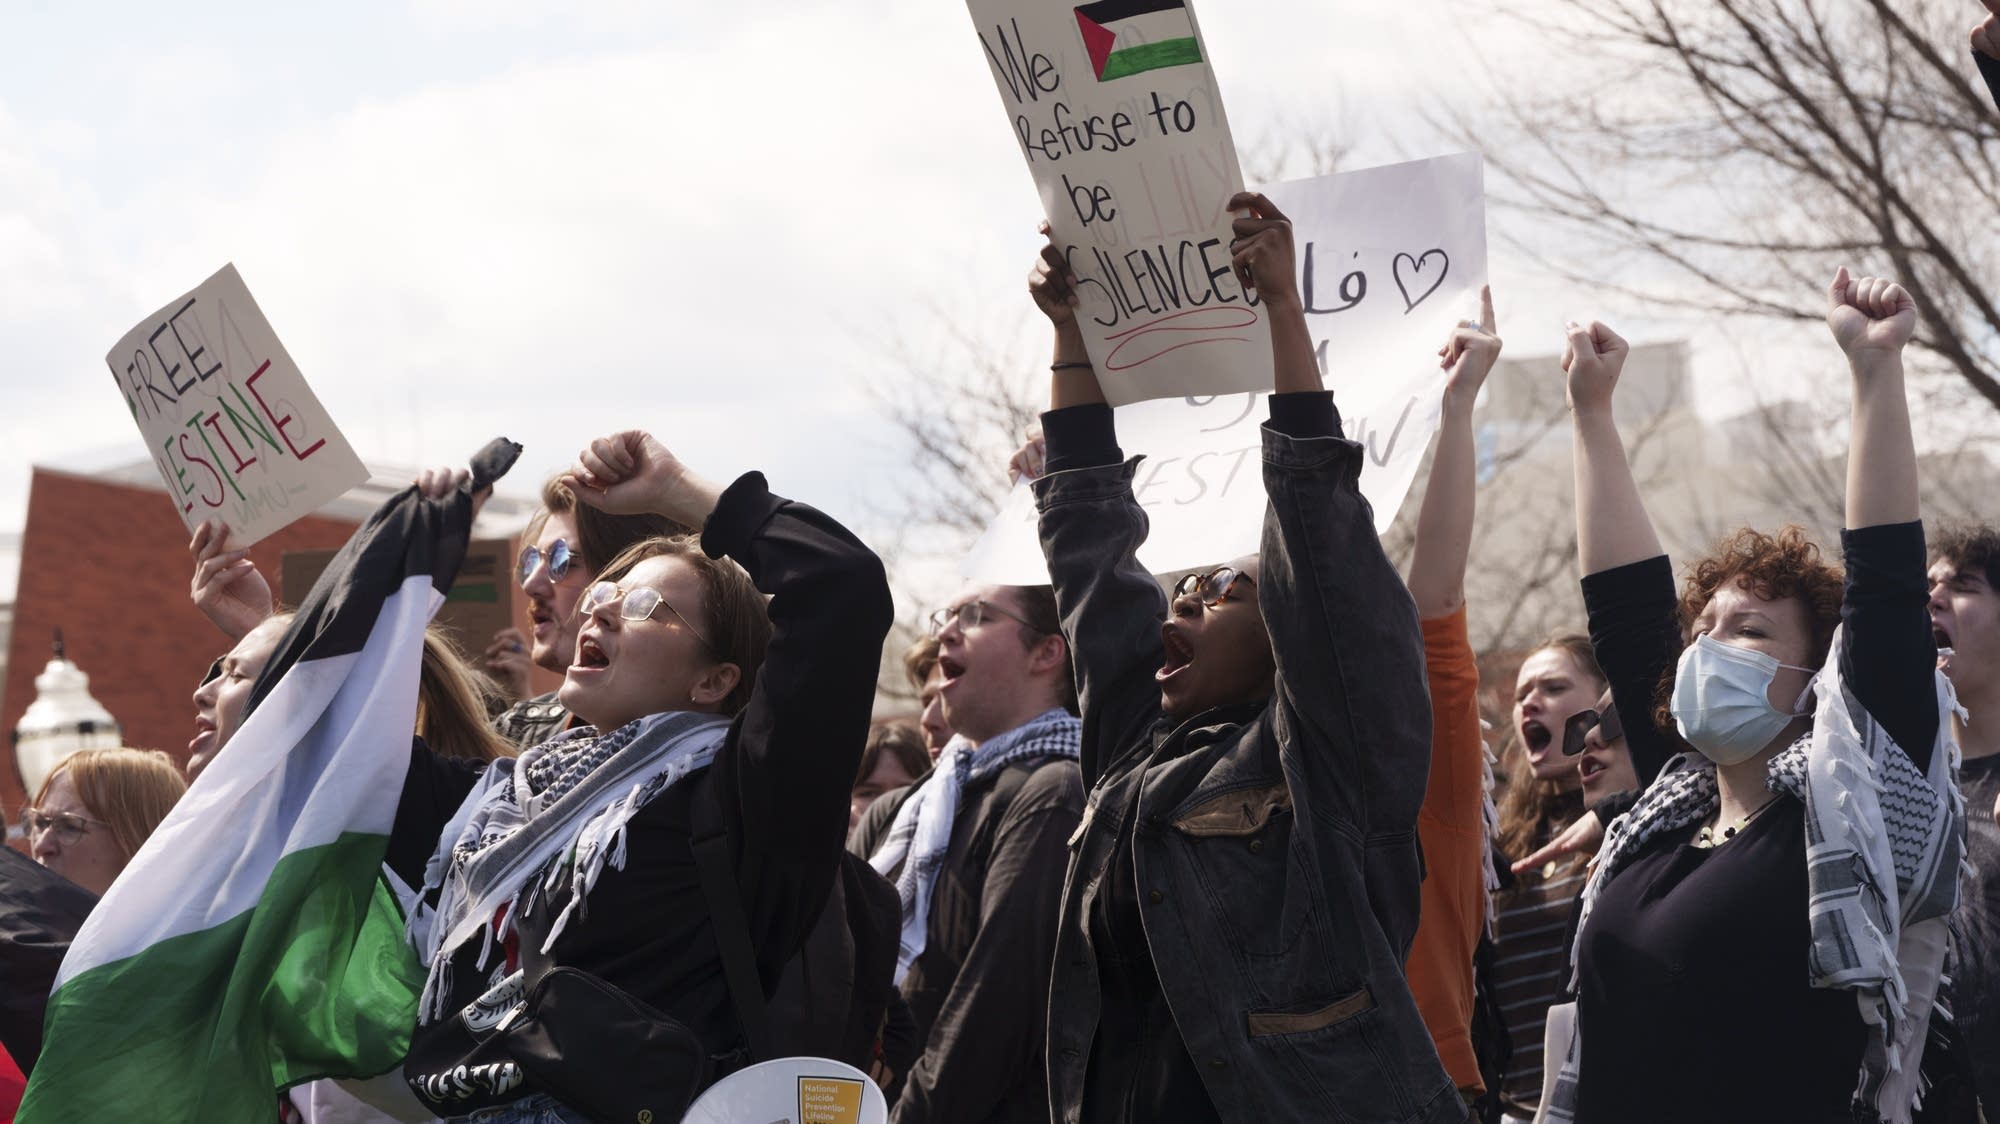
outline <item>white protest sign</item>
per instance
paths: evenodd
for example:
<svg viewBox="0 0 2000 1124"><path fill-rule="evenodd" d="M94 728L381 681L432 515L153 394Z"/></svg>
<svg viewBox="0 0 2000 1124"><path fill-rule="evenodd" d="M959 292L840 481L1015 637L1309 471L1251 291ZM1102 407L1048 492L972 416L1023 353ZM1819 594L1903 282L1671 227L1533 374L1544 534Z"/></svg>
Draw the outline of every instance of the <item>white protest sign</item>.
<svg viewBox="0 0 2000 1124"><path fill-rule="evenodd" d="M1248 298L1230 267L1231 221L1225 204L1243 185L1236 152L1192 7L1186 0L967 0L980 41L1043 203L1055 240L1077 276L1086 344L1107 398L1113 403L1267 388L1273 379L1266 312Z"/></svg>
<svg viewBox="0 0 2000 1124"><path fill-rule="evenodd" d="M1365 446L1361 486L1381 531L1394 519L1437 427L1444 379L1435 351L1458 321L1475 317L1487 270L1481 158L1462 154L1276 185L1265 192L1292 220L1308 322L1327 387L1333 391L1347 437ZM1261 426L1269 415L1263 391L1136 403L1116 409L1117 436L1126 455L1147 454L1134 481L1134 494L1149 516L1150 534L1138 557L1150 572L1164 574L1257 551L1266 503L1261 474ZM1017 486L962 566L969 578L1005 584L1046 584L1031 490L1024 484Z"/></svg>
<svg viewBox="0 0 2000 1124"><path fill-rule="evenodd" d="M232 264L139 323L107 354L107 362L175 504L189 530L217 516L229 526L231 549L255 543L368 479L367 469L335 426L278 339Z"/></svg>

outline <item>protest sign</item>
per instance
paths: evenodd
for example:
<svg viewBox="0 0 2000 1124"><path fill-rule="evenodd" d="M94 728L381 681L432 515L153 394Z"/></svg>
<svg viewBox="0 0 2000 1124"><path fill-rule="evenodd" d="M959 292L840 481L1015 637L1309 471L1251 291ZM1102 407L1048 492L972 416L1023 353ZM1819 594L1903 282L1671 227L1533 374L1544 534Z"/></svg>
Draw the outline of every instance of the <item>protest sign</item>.
<svg viewBox="0 0 2000 1124"><path fill-rule="evenodd" d="M1335 395L1347 437L1365 446L1361 484L1381 531L1394 519L1438 423L1444 379L1435 351L1459 320L1475 317L1487 270L1481 160L1477 154L1461 154L1271 186L1265 193L1292 218L1302 274L1300 289L1325 384ZM1265 506L1259 430L1268 413L1263 392L1187 397L1121 406L1115 412L1120 443L1126 454L1147 454L1134 481L1134 494L1149 516L1150 533L1139 559L1152 573L1164 573L1257 551ZM968 578L1008 584L1040 584L1049 580L1039 547L1031 489L1018 485L963 564Z"/></svg>
<svg viewBox="0 0 2000 1124"><path fill-rule="evenodd" d="M1107 399L1115 404L1158 398L1252 390L1272 384L1267 315L1230 269L1231 214L1224 207L1243 184L1236 152L1192 6L1185 0L967 0L979 39L1043 203L1055 239L1079 280L1080 324Z"/></svg>
<svg viewBox="0 0 2000 1124"><path fill-rule="evenodd" d="M107 354L107 363L188 530L216 516L228 524L231 550L255 543L368 479L367 470L322 407L231 264L137 325Z"/></svg>

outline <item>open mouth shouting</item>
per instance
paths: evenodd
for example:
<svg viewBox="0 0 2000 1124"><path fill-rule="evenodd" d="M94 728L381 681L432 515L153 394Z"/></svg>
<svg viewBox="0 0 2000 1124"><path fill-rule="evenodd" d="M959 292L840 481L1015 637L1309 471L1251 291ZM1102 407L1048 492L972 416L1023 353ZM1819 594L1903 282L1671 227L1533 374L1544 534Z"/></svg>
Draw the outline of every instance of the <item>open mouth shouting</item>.
<svg viewBox="0 0 2000 1124"><path fill-rule="evenodd" d="M1595 754L1587 752L1579 758L1579 774L1582 781L1585 785L1589 785L1594 779L1608 769L1609 765Z"/></svg>
<svg viewBox="0 0 2000 1124"><path fill-rule="evenodd" d="M590 673L598 672L608 669L611 663L611 657L602 646L597 636L587 632L579 634L576 653L570 669L573 673L579 671Z"/></svg>
<svg viewBox="0 0 2000 1124"><path fill-rule="evenodd" d="M1538 762L1547 754L1553 740L1553 735L1547 726L1534 719L1522 719L1519 729L1523 745L1531 761Z"/></svg>
<svg viewBox="0 0 2000 1124"><path fill-rule="evenodd" d="M1937 666L1939 670L1949 671L1953 652L1953 644L1951 635L1945 627L1933 621L1934 640L1938 651L1938 659Z"/></svg>
<svg viewBox="0 0 2000 1124"><path fill-rule="evenodd" d="M528 613L532 627L532 636L536 641L546 643L553 637L558 625L553 609L546 600L530 596Z"/></svg>
<svg viewBox="0 0 2000 1124"><path fill-rule="evenodd" d="M198 711L195 720L197 734L188 742L188 753L192 756L206 752L212 747L217 723L208 714Z"/></svg>
<svg viewBox="0 0 2000 1124"><path fill-rule="evenodd" d="M965 664L954 656L946 655L941 652L938 659L938 668L941 676L938 689L940 694L948 691L963 678L967 669Z"/></svg>
<svg viewBox="0 0 2000 1124"><path fill-rule="evenodd" d="M1163 687L1193 664L1195 655L1192 643L1174 621L1169 620L1162 625L1161 634L1164 656L1163 665L1155 672L1155 680Z"/></svg>

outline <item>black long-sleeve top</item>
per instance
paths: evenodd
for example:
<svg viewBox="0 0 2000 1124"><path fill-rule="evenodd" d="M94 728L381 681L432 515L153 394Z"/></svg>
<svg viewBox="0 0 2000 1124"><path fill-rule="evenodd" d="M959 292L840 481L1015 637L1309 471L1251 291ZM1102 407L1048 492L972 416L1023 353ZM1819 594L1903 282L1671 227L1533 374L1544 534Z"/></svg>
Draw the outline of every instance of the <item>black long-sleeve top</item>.
<svg viewBox="0 0 2000 1124"><path fill-rule="evenodd" d="M1578 1121L1846 1121L1866 1036L1851 994L1811 987L1804 804L1780 796L1723 846L1697 849L1695 824L1657 837L1605 884L1580 939ZM1847 574L1841 613L1847 631L1839 670L1854 697L1922 768L1929 760L1939 723L1934 686L1935 649L1928 621L1921 523L1863 528L1842 534ZM1649 781L1665 758L1641 759L1671 741L1650 722L1652 691L1678 655L1661 642L1672 621L1671 572L1660 557L1587 577L1593 640L1612 685L1642 780ZM1639 696L1627 710L1619 684Z"/></svg>
<svg viewBox="0 0 2000 1124"><path fill-rule="evenodd" d="M771 639L748 704L734 719L712 766L673 786L637 812L628 825L624 867L608 866L550 951L556 964L591 972L685 1023L717 1054L738 1042L739 1029L690 845L698 804L713 789L729 835L744 912L767 995L817 919L833 883L847 826L847 796L870 722L880 648L893 612L881 562L865 545L824 513L770 494L761 475L751 472L727 488L703 530L703 550L735 560L770 599ZM406 1075L450 1069L457 1013L513 968L498 955L480 972L476 940L452 964L449 1017L416 1029ZM465 786L459 770L413 764L389 847L396 854L401 833L418 833L434 845ZM536 939L567 902L567 882L559 891L540 896L519 921L525 939ZM474 1095L442 1108L457 1114L537 1093L531 1082L492 1096Z"/></svg>

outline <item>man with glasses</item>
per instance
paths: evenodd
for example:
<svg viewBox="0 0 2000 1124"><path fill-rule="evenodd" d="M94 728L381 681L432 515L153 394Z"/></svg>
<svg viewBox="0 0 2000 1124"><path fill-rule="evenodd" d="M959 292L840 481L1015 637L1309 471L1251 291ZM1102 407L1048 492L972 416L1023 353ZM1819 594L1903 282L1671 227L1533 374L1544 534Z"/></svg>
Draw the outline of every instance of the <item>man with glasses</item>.
<svg viewBox="0 0 2000 1124"><path fill-rule="evenodd" d="M523 636L513 628L501 630L486 650L486 668L494 677L524 695L530 664L562 675L573 660L582 614L578 612L578 600L592 584L598 568L628 547L653 536L686 533L687 528L657 515L610 515L576 504L573 496L556 475L543 484L542 507L523 533L525 544L517 560L515 576L528 600L531 635L523 652ZM571 715L552 691L520 701L495 718L495 730L525 751L567 727Z"/></svg>
<svg viewBox="0 0 2000 1124"><path fill-rule="evenodd" d="M955 732L931 772L907 788L886 794L869 809L850 840L850 849L896 883L904 915L896 977L916 1022L923 1052L902 1087L891 1118L895 1123L1000 1121L1046 1123L1050 1113L1042 1055L1050 972L1069 838L1080 822L1085 798L1076 761L1080 734L1068 651L1048 587L971 587L931 618L944 719Z"/></svg>

